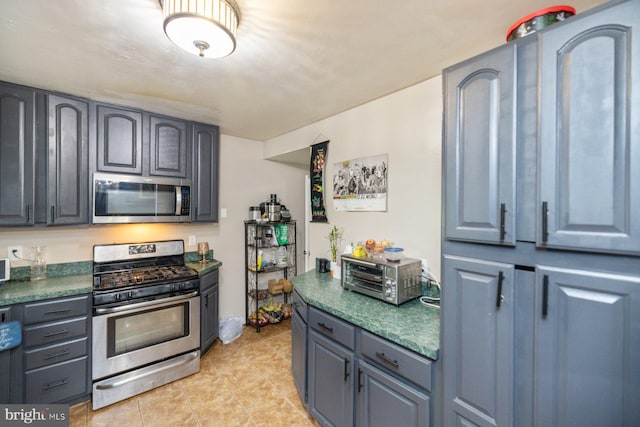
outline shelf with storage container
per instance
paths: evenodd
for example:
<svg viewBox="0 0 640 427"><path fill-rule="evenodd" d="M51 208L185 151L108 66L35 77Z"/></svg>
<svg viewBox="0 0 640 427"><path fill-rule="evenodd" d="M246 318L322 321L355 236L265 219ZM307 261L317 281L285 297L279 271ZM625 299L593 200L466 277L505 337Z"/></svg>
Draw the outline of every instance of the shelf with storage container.
<svg viewBox="0 0 640 427"><path fill-rule="evenodd" d="M289 280L297 274L296 247L296 221L284 222L267 222L245 221L245 302L246 324L255 327L257 332L264 326L289 317L291 312L288 304ZM276 310L269 310L275 306Z"/></svg>

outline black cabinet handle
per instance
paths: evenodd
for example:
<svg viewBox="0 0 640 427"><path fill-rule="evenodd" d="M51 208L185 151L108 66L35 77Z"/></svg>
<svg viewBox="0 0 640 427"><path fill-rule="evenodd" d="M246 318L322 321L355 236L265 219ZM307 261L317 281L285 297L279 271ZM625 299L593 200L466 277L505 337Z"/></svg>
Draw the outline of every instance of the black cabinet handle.
<svg viewBox="0 0 640 427"><path fill-rule="evenodd" d="M317 325L328 332L332 334L333 332L333 328L326 325L322 322L318 322Z"/></svg>
<svg viewBox="0 0 640 427"><path fill-rule="evenodd" d="M55 206L51 206L50 210L51 212L51 222L55 222Z"/></svg>
<svg viewBox="0 0 640 427"><path fill-rule="evenodd" d="M546 201L542 202L542 243L546 243L548 239L548 204Z"/></svg>
<svg viewBox="0 0 640 427"><path fill-rule="evenodd" d="M57 353L52 353L47 355L43 357L43 360L48 360L57 358L63 356L67 355L71 352L67 349L64 350Z"/></svg>
<svg viewBox="0 0 640 427"><path fill-rule="evenodd" d="M205 307L208 307L208 293L205 297Z"/></svg>
<svg viewBox="0 0 640 427"><path fill-rule="evenodd" d="M358 393L360 392L363 386L361 382L362 372L363 372L362 369L358 368L358 385L357 389Z"/></svg>
<svg viewBox="0 0 640 427"><path fill-rule="evenodd" d="M45 385L42 389L43 391L51 389L56 387L63 386L69 383L68 378L64 378L64 379L57 381L57 382L45 384Z"/></svg>
<svg viewBox="0 0 640 427"><path fill-rule="evenodd" d="M505 220L506 210L506 206L503 202L500 206L500 241L504 241L506 235Z"/></svg>
<svg viewBox="0 0 640 427"><path fill-rule="evenodd" d="M397 368L399 367L399 362L396 360L390 358L383 353L385 352L375 352L376 356L385 362Z"/></svg>
<svg viewBox="0 0 640 427"><path fill-rule="evenodd" d="M346 383L349 376L349 372L348 365L349 367L349 362L348 358L345 357L344 360L344 380Z"/></svg>
<svg viewBox="0 0 640 427"><path fill-rule="evenodd" d="M549 283L549 279L547 275L543 275L543 285L542 306L542 317L544 318L547 316L548 312L548 299Z"/></svg>
<svg viewBox="0 0 640 427"><path fill-rule="evenodd" d="M69 330L64 329L62 330L56 331L48 333L43 336L44 338L48 338L60 335L64 335L69 333Z"/></svg>
<svg viewBox="0 0 640 427"><path fill-rule="evenodd" d="M502 290L504 278L504 273L500 270L498 277L497 295L496 298L496 308L499 309L501 305L502 299Z"/></svg>
<svg viewBox="0 0 640 427"><path fill-rule="evenodd" d="M26 221L29 222L30 220L30 208L31 210L29 203L26 207Z"/></svg>

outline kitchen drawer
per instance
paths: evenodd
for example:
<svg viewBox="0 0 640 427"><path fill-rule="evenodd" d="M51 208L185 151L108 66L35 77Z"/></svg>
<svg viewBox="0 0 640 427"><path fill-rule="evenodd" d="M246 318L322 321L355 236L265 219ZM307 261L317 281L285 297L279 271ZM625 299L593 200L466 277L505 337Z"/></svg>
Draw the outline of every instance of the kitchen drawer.
<svg viewBox="0 0 640 427"><path fill-rule="evenodd" d="M429 391L431 390L431 373L432 369L430 360L413 353L408 350L366 331L360 331L360 345L361 355L368 359L376 365L385 369Z"/></svg>
<svg viewBox="0 0 640 427"><path fill-rule="evenodd" d="M27 325L74 317L84 315L88 315L88 301L89 295L85 296L52 300L47 300L39 302L26 304L24 306L24 324Z"/></svg>
<svg viewBox="0 0 640 427"><path fill-rule="evenodd" d="M292 294L292 306L295 312L294 315L299 315L304 322L307 323L308 315L308 308L307 304L298 293L294 290Z"/></svg>
<svg viewBox="0 0 640 427"><path fill-rule="evenodd" d="M29 326L24 329L24 347L27 348L41 345L58 341L70 339L76 337L87 336L87 316L79 318L48 323L41 325L33 326Z"/></svg>
<svg viewBox="0 0 640 427"><path fill-rule="evenodd" d="M30 403L54 403L63 401L73 397L87 393L88 365L87 356L80 358L30 371L25 374L25 400Z"/></svg>
<svg viewBox="0 0 640 427"><path fill-rule="evenodd" d="M355 346L355 327L331 315L321 311L312 306L310 306L308 314L309 322L309 326L326 336L331 338L349 349L353 350Z"/></svg>
<svg viewBox="0 0 640 427"><path fill-rule="evenodd" d="M208 289L213 286L218 285L219 281L219 271L220 270L216 269L205 274L200 277L200 291L202 292Z"/></svg>
<svg viewBox="0 0 640 427"><path fill-rule="evenodd" d="M57 344L33 350L25 350L25 370L30 370L87 355L88 353L88 338L84 337L78 339Z"/></svg>

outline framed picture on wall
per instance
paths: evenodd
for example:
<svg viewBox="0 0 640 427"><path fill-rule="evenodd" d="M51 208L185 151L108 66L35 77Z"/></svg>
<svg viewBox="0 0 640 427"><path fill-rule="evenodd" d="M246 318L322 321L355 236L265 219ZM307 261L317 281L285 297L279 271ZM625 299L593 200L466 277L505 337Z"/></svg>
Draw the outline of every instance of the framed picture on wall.
<svg viewBox="0 0 640 427"><path fill-rule="evenodd" d="M388 153L372 156L353 159L334 164L333 187L333 203L335 211L387 211L387 189Z"/></svg>

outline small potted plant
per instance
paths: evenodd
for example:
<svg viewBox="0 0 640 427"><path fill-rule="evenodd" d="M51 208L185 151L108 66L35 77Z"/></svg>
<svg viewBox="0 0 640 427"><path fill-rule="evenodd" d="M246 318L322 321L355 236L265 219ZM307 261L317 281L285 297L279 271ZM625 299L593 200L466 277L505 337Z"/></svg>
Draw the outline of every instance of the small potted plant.
<svg viewBox="0 0 640 427"><path fill-rule="evenodd" d="M329 232L330 233L326 236L329 241L331 254L331 273L334 278L339 278L340 274L339 267L337 263L337 257L338 249L343 232L343 229L339 228L335 225L333 225Z"/></svg>

